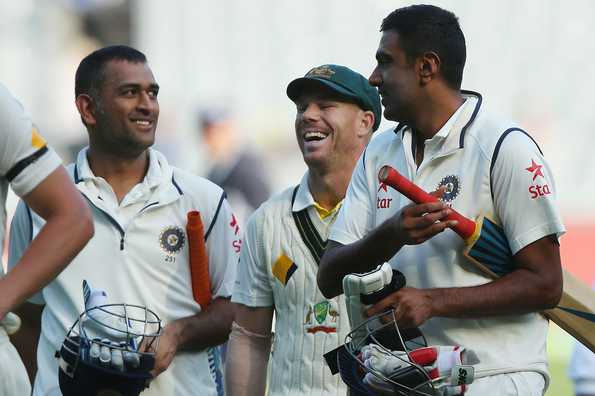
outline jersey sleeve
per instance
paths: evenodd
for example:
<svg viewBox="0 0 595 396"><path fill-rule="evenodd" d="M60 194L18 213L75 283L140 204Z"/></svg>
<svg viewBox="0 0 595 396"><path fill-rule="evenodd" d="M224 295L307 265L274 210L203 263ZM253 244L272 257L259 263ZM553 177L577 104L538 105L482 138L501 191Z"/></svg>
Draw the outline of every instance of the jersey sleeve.
<svg viewBox="0 0 595 396"><path fill-rule="evenodd" d="M331 229L329 239L335 241L344 245L352 243L364 237L373 228L373 222L374 210L370 193L371 189L369 176L366 171L366 157L365 153L360 157L354 170L341 208L336 220Z"/></svg>
<svg viewBox="0 0 595 396"><path fill-rule="evenodd" d="M240 229L229 205L227 200L223 195L221 205L211 223L210 229L204 229L207 234L206 247L208 252L209 262L209 272L211 284L211 293L213 298L220 297L230 297L235 279L239 255L241 238Z"/></svg>
<svg viewBox="0 0 595 396"><path fill-rule="evenodd" d="M21 197L27 194L32 190L61 164L60 159L54 151L48 147L45 141L39 134L37 130L19 102L14 99L4 87L0 86L0 175L9 181L14 192Z"/></svg>
<svg viewBox="0 0 595 396"><path fill-rule="evenodd" d="M259 210L250 217L244 237L237 276L231 301L252 307L270 307L274 305L274 298L269 276L267 256L264 251L266 243L264 242L263 211Z"/></svg>
<svg viewBox="0 0 595 396"><path fill-rule="evenodd" d="M557 205L556 190L553 176L551 170L534 141L522 132L516 130L505 137L495 159L491 175L492 189L496 214L502 223L513 254L535 241L547 235L561 236L565 232Z"/></svg>
<svg viewBox="0 0 595 396"><path fill-rule="evenodd" d="M17 264L28 247L33 237L32 212L21 199L18 204L10 226L9 247L8 262L7 267L8 271L12 270ZM29 298L28 301L35 304L43 305L45 302L41 290Z"/></svg>

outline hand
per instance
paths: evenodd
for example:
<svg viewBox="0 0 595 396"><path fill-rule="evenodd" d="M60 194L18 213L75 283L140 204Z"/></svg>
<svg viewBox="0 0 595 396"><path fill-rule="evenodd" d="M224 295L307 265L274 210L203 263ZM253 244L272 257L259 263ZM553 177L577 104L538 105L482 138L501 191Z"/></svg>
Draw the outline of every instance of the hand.
<svg viewBox="0 0 595 396"><path fill-rule="evenodd" d="M175 321L165 326L162 334L159 338L157 348L155 352L155 362L153 370L151 372L151 376L156 377L167 369L173 360L178 350L179 340L178 327ZM139 351L147 352L152 350L145 343L139 347Z"/></svg>
<svg viewBox="0 0 595 396"><path fill-rule="evenodd" d="M451 213L451 209L443 202L431 202L433 203L415 204L411 204L404 207L396 214L392 217L398 240L405 245L413 245L420 244L442 232L447 228L453 228L458 222L455 220L446 220L446 217ZM439 197L443 194L444 189L440 189L432 193L432 195Z"/></svg>
<svg viewBox="0 0 595 396"><path fill-rule="evenodd" d="M390 309L394 310L398 325L404 328L413 328L418 327L433 316L433 303L432 296L429 290L405 287L386 297L366 310L365 314L369 317L386 311Z"/></svg>

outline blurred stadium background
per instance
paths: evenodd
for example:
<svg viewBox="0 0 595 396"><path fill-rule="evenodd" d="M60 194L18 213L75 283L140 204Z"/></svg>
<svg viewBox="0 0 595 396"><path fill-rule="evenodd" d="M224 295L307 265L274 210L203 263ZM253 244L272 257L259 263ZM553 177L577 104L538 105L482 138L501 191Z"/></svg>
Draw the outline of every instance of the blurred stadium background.
<svg viewBox="0 0 595 396"><path fill-rule="evenodd" d="M305 168L295 142L293 131L294 107L284 93L288 81L323 63L341 63L368 75L373 68L380 22L392 9L412 3L402 1L374 0L283 1L275 0L246 1L142 0L21 0L0 2L0 79L23 103L50 142L68 162L87 139L74 106L74 72L81 58L100 46L118 43L130 44L145 52L161 88L160 96L161 112L157 145L175 165L204 174L209 167L197 122L198 109L213 105L230 107L247 141L259 150L268 168L273 192L297 182ZM595 157L592 153L595 140L595 113L591 108L595 84L590 69L593 56L595 2L588 0L500 0L427 1L457 13L467 40L468 57L463 87L481 92L490 106L517 119L538 140L555 173L560 202L568 232L561 241L564 266L588 283L595 281L595 211L591 202L595 192ZM553 328L548 348L554 377L548 395L572 394L565 370L573 341L561 330ZM384 121L381 128L390 128L392 123Z"/></svg>

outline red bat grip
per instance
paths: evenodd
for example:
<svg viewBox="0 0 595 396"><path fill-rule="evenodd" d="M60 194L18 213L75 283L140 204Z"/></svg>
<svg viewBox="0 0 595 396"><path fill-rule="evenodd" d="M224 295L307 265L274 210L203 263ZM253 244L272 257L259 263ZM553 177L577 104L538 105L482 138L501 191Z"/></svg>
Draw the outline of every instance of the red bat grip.
<svg viewBox="0 0 595 396"><path fill-rule="evenodd" d="M428 193L412 182L403 176L395 169L387 165L380 169L378 177L380 182L385 184L395 189L415 203L419 204L423 203L438 202L438 198ZM447 217L448 220L454 220L459 221L457 225L452 229L465 240L469 238L474 233L476 225L475 222L469 219L452 209L451 212Z"/></svg>

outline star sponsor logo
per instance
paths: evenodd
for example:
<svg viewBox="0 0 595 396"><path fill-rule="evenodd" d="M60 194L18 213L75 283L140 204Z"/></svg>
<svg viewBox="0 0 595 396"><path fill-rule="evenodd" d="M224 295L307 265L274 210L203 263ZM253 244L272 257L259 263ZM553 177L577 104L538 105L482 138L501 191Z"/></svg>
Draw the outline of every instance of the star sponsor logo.
<svg viewBox="0 0 595 396"><path fill-rule="evenodd" d="M183 247L185 243L185 234L184 230L180 227L176 226L167 226L161 233L159 237L160 246L166 253L171 254L175 254L179 252Z"/></svg>
<svg viewBox="0 0 595 396"><path fill-rule="evenodd" d="M528 187L528 191L531 199L536 199L552 194L550 187L547 183L539 184L540 183L535 183L537 178L546 179L542 171L543 165L538 163L533 159L531 159L531 165L524 169L532 174L532 184Z"/></svg>
<svg viewBox="0 0 595 396"><path fill-rule="evenodd" d="M544 179L544 176L541 169L542 169L543 165L537 164L532 158L531 160L531 166L525 169L531 173L532 173L533 177L532 176L532 181L535 181L538 176L540 176Z"/></svg>
<svg viewBox="0 0 595 396"><path fill-rule="evenodd" d="M377 197L377 209L385 209L390 208L392 200L392 198L382 197ZM381 193L381 190L388 194L388 187L386 183L382 182L381 182L378 188L377 193Z"/></svg>

